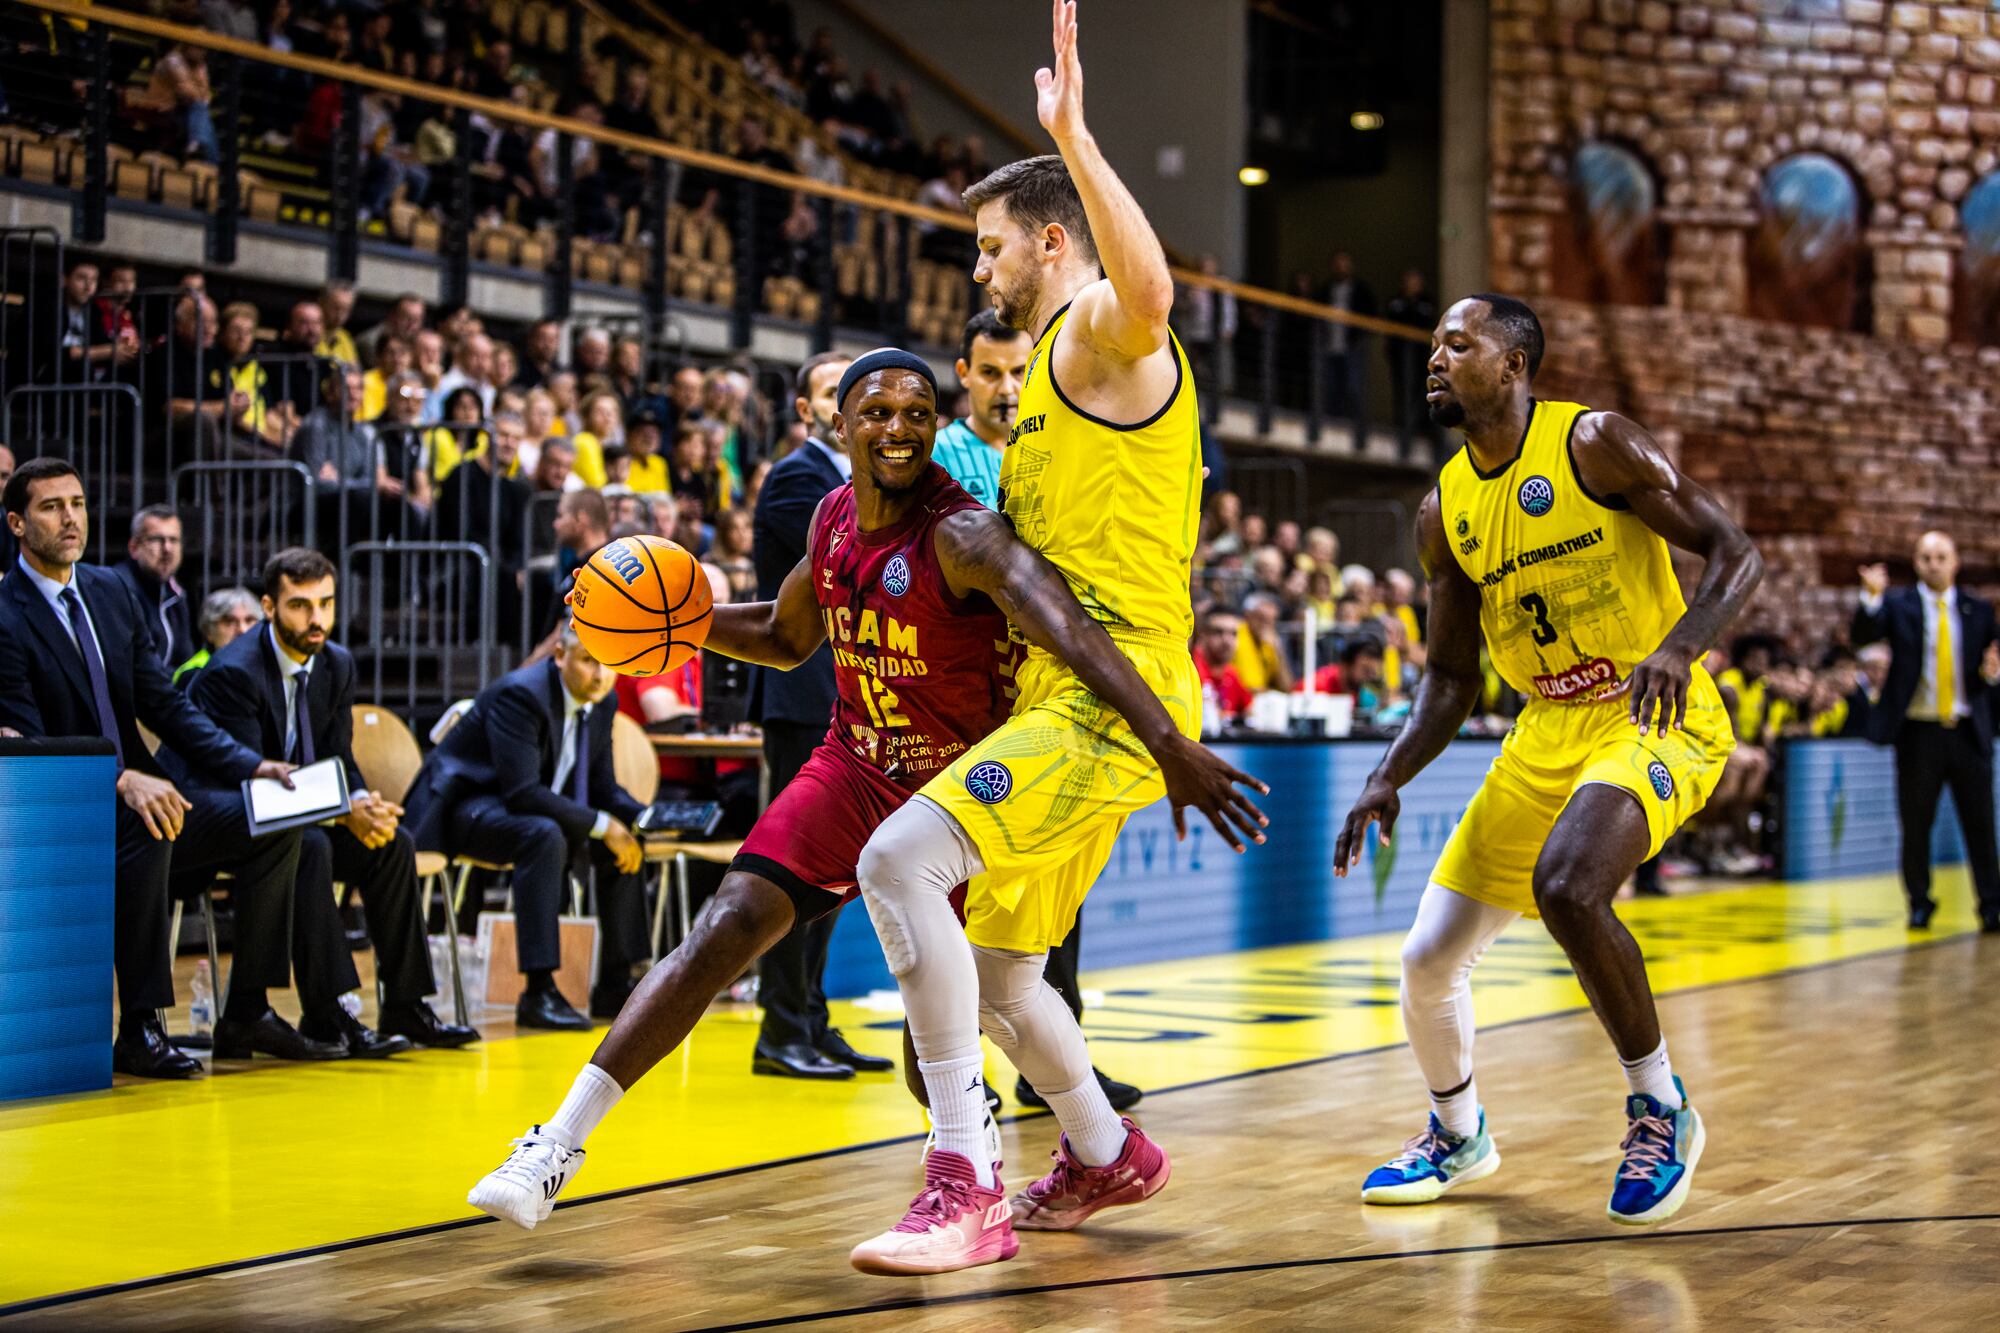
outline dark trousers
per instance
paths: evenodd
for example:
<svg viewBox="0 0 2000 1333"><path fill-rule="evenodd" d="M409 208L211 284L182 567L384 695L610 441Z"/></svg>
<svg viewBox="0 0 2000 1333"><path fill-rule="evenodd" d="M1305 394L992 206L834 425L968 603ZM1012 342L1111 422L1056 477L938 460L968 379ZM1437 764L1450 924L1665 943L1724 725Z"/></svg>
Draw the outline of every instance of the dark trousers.
<svg viewBox="0 0 2000 1333"><path fill-rule="evenodd" d="M289 938L292 895L301 837L296 830L252 838L239 791L219 792L189 785L179 789L191 805L179 837L171 842L153 839L140 819L121 803L118 809L115 958L122 1007L129 1013L174 1005L168 944L171 894L196 894L224 870L233 876L228 886L236 925L230 979L257 988L282 988L289 984Z"/></svg>
<svg viewBox="0 0 2000 1333"><path fill-rule="evenodd" d="M1931 904L1930 837L1942 791L1949 787L1956 807L1982 920L2000 919L2000 861L1996 861L1992 755L1982 748L1971 724L1947 728L1933 722L1906 721L1895 743L1897 792L1901 832L1901 872L1906 895L1913 908Z"/></svg>
<svg viewBox="0 0 2000 1333"><path fill-rule="evenodd" d="M308 1015L328 1016L341 995L361 985L332 892L336 881L359 891L386 1004L419 1001L436 990L420 909L414 840L400 827L392 841L371 851L348 828L313 826L302 831L293 917L292 952L301 1006Z"/></svg>
<svg viewBox="0 0 2000 1333"><path fill-rule="evenodd" d="M1059 945L1049 951L1046 957L1044 978L1060 995L1080 1024L1083 1014L1083 1001L1078 977L1080 961L1081 931L1080 915L1070 933Z"/></svg>
<svg viewBox="0 0 2000 1333"><path fill-rule="evenodd" d="M828 1026L828 1013L823 983L831 935L838 913L829 913L809 922L799 923L763 956L760 965L759 1001L763 1008L759 1045L815 1044ZM796 775L826 734L826 727L768 720L763 726L764 757L770 776L769 790L774 798Z"/></svg>
<svg viewBox="0 0 2000 1333"><path fill-rule="evenodd" d="M561 826L549 817L511 814L499 797L481 795L462 800L450 814L452 845L457 851L485 861L513 864L513 894L518 966L522 972L549 971L561 966L559 924L571 861L585 854L585 846L572 844ZM597 868L597 905L600 931L598 981L624 982L633 963L643 960L651 949L640 877L617 873L613 858L600 841L585 839L590 864Z"/></svg>

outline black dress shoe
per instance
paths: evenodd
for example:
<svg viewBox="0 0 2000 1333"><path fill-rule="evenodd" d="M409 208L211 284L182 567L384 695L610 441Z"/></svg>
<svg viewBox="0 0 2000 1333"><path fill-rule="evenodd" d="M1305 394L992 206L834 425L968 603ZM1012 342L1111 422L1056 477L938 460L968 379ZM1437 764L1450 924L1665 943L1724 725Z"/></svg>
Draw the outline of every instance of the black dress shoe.
<svg viewBox="0 0 2000 1333"><path fill-rule="evenodd" d="M1925 930L1929 928L1935 911L1935 904L1926 903L1921 905L1912 906L1909 911L1908 922L1908 928L1914 930Z"/></svg>
<svg viewBox="0 0 2000 1333"><path fill-rule="evenodd" d="M1093 1073L1114 1110L1122 1112L1137 1104L1143 1097L1143 1092L1135 1086L1114 1080L1093 1068ZM1023 1105L1038 1109L1048 1109L1048 1102L1038 1094L1025 1078L1019 1078L1015 1090L1017 1101Z"/></svg>
<svg viewBox="0 0 2000 1333"><path fill-rule="evenodd" d="M853 1078L854 1070L847 1065L830 1060L811 1046L802 1042L773 1047L757 1045L753 1054L752 1074L809 1079L837 1080Z"/></svg>
<svg viewBox="0 0 2000 1333"><path fill-rule="evenodd" d="M2000 917L1982 917L1981 928L1981 934L2000 934Z"/></svg>
<svg viewBox="0 0 2000 1333"><path fill-rule="evenodd" d="M588 1031L592 1026L590 1019L577 1012L555 988L540 991L524 993L517 1003L516 1027L527 1029L570 1031Z"/></svg>
<svg viewBox="0 0 2000 1333"><path fill-rule="evenodd" d="M894 1070L896 1062L887 1058L864 1054L853 1048L838 1028L828 1028L813 1045L818 1053L834 1063L844 1065L857 1072L888 1072Z"/></svg>
<svg viewBox="0 0 2000 1333"><path fill-rule="evenodd" d="M378 1032L406 1038L417 1046L436 1048L457 1048L480 1039L480 1034L472 1027L446 1023L439 1019L426 1001L384 1005L378 1019Z"/></svg>
<svg viewBox="0 0 2000 1333"><path fill-rule="evenodd" d="M300 1032L310 1039L343 1045L350 1059L381 1059L410 1051L413 1045L406 1037L379 1032L369 1028L344 1009L339 1009L339 1018L325 1025L302 1018Z"/></svg>
<svg viewBox="0 0 2000 1333"><path fill-rule="evenodd" d="M215 1026L213 1052L215 1059L247 1060L255 1053L296 1061L318 1061L342 1059L348 1056L348 1047L340 1041L319 1041L304 1035L268 1007L256 1020L221 1019Z"/></svg>
<svg viewBox="0 0 2000 1333"><path fill-rule="evenodd" d="M590 1016L595 1019L615 1020L637 987L637 982L629 980L622 984L600 984L593 986L590 995Z"/></svg>
<svg viewBox="0 0 2000 1333"><path fill-rule="evenodd" d="M113 1044L113 1071L138 1077L164 1079L187 1079L201 1075L202 1067L198 1061L177 1048L168 1040L161 1020L156 1014L122 1031Z"/></svg>

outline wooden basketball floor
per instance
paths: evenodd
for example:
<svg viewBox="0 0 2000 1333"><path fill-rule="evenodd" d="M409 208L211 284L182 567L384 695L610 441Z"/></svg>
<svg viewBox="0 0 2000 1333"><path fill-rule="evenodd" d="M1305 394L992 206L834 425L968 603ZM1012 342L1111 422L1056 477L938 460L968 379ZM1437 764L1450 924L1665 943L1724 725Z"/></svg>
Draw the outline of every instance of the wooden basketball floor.
<svg viewBox="0 0 2000 1333"><path fill-rule="evenodd" d="M1090 974L1090 1030L1102 1066L1152 1089L1140 1113L1176 1160L1172 1186L1144 1208L1111 1212L1074 1235L1026 1235L1014 1262L919 1281L863 1277L846 1264L848 1247L896 1219L914 1190L920 1122L893 1074L822 1086L748 1076L754 1014L722 1008L605 1122L566 1204L532 1236L469 1213L463 1194L527 1124L551 1110L595 1038L552 1034L506 1040L364 1066L236 1065L194 1085L139 1085L0 1109L0 1319L23 1328L741 1329L782 1327L955 1329L1994 1328L2000 1307L2000 1162L1986 1137L2000 1086L2000 939L1976 936L1961 876L1949 874L1937 931L1911 936L1890 880L1723 889L1622 905L1649 957L1674 1058L1710 1128L1693 1197L1675 1222L1652 1232L1613 1227L1603 1216L1622 1127L1622 1078L1559 953L1531 922L1504 936L1478 974L1481 1088L1506 1163L1495 1177L1425 1209L1362 1208L1358 1181L1420 1124L1424 1102L1395 1008L1396 933ZM1005 1125L1009 1182L1038 1175L1056 1134L1048 1116L1022 1116ZM843 1004L835 1017L863 1048L894 1051L896 1015Z"/></svg>

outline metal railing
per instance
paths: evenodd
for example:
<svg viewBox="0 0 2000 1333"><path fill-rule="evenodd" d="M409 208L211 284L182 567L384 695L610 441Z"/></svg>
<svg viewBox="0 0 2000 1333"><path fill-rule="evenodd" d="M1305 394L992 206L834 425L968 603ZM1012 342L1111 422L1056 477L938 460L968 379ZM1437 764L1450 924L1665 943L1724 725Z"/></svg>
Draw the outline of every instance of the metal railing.
<svg viewBox="0 0 2000 1333"><path fill-rule="evenodd" d="M264 564L275 551L294 545L315 546L316 529L315 481L301 462L282 459L253 459L189 463L174 470L168 489L169 500L183 517L183 570L187 582L204 593L229 585L260 587Z"/></svg>
<svg viewBox="0 0 2000 1333"><path fill-rule="evenodd" d="M362 696L391 707L421 729L441 715L454 699L474 696L491 681L495 665L494 567L485 549L474 542L364 542L346 548L339 558L342 613L340 637L356 658Z"/></svg>
<svg viewBox="0 0 2000 1333"><path fill-rule="evenodd" d="M89 502L98 563L104 563L123 538L114 539L114 528L144 504L145 451L138 391L128 383L24 385L8 391L0 417L9 444L19 463L41 455L66 458L81 473ZM15 550L9 533L4 554L10 565Z"/></svg>

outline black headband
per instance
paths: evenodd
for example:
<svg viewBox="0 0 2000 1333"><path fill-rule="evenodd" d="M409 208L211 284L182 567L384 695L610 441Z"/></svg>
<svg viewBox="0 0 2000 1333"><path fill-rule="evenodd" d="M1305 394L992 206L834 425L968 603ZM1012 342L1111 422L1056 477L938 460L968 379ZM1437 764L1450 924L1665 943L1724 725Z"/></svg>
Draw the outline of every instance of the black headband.
<svg viewBox="0 0 2000 1333"><path fill-rule="evenodd" d="M929 384L935 398L937 391L937 382L933 370L924 359L900 348L884 347L867 352L851 363L839 381L836 400L837 410L844 411L849 391L869 374L888 369L904 369L919 375Z"/></svg>

